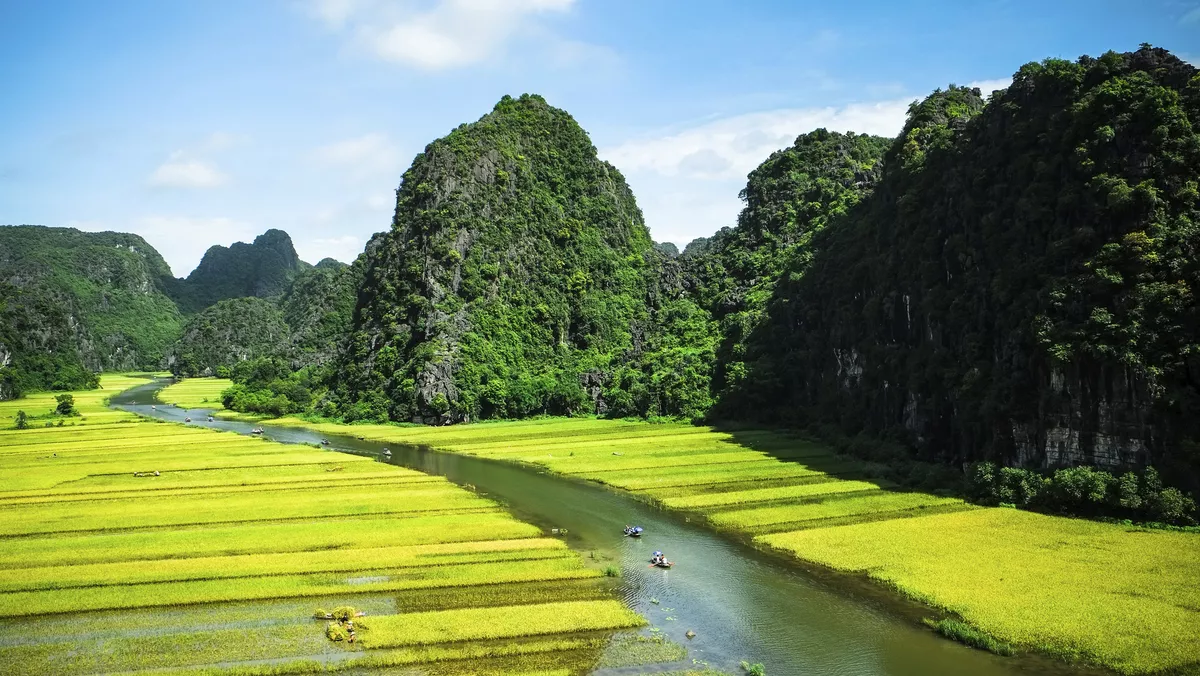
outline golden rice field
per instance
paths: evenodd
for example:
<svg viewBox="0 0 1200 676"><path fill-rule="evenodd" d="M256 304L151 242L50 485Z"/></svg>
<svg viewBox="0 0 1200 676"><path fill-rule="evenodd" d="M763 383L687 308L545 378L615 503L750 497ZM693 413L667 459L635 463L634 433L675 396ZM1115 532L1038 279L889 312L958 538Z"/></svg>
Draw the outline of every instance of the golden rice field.
<svg viewBox="0 0 1200 676"><path fill-rule="evenodd" d="M752 538L754 542L804 561L872 578L930 606L958 615L988 633L1015 646L1097 663L1129 675L1200 666L1200 534L1140 529L998 508L977 508L954 498L898 490L866 479L856 464L835 456L821 446L781 434L758 431L726 432L704 427L588 419L546 419L439 427L313 424L292 418L273 422L310 427L328 434L344 433L384 442L428 445L441 450L540 466L555 472L607 484L705 520L713 527Z"/></svg>
<svg viewBox="0 0 1200 676"><path fill-rule="evenodd" d="M221 393L231 385L232 381L228 379L211 377L196 377L183 379L160 390L158 394L159 401L188 409L197 408L223 410Z"/></svg>
<svg viewBox="0 0 1200 676"><path fill-rule="evenodd" d="M605 577L565 544L516 519L491 500L436 477L358 457L297 445L286 445L223 432L148 421L105 408L105 397L145 380L106 375L102 390L75 394L80 414L57 423L50 394L0 404L0 673L9 674L169 673L174 674L279 674L342 671L373 673L434 665L439 674L581 674L599 662L615 632L640 627L645 621L614 598ZM344 606L359 608L357 642L331 641L313 611ZM38 415L31 430L11 429L17 409Z"/></svg>

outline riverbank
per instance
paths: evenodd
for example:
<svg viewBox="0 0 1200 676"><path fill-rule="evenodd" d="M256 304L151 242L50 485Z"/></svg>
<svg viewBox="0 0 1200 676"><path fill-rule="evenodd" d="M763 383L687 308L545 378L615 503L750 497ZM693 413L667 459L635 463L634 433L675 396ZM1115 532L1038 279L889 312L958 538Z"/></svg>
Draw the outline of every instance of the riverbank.
<svg viewBox="0 0 1200 676"><path fill-rule="evenodd" d="M563 542L516 518L492 500L435 476L302 445L277 443L226 432L155 422L105 405L109 396L146 380L105 375L101 390L74 393L78 415L44 418L55 402L51 393L0 404L0 659L5 674L74 674L185 669L184 673L308 673L317 670L378 669L438 663L449 673L582 673L597 663L614 633L646 622L613 596L608 579ZM357 620L357 641L327 639L327 619L312 616L347 605L367 614ZM38 413L30 429L12 430L17 410Z"/></svg>
<svg viewBox="0 0 1200 676"><path fill-rule="evenodd" d="M723 432L703 427L621 421L546 419L433 428L389 425L340 425L283 418L272 423L307 427L328 434L347 434L388 442L426 445L441 450L542 467L556 473L610 485L687 514L808 563L871 578L946 613L960 616L977 628L1020 649L1098 664L1122 673L1143 674L1200 663L1200 592L1193 582L1200 574L1200 535L1139 529L996 508L976 508L954 498L897 490L891 486L863 480L857 465L817 445L768 431Z"/></svg>

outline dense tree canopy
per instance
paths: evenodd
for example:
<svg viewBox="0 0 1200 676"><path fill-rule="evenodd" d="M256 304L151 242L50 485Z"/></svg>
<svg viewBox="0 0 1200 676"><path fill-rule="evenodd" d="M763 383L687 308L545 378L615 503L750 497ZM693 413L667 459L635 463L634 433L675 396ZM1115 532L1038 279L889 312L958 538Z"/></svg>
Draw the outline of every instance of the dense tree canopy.
<svg viewBox="0 0 1200 676"><path fill-rule="evenodd" d="M182 336L172 349L170 368L174 374L187 376L214 375L219 368L231 369L246 360L286 354L290 346L291 334L278 307L269 301L254 297L248 297L221 301L190 318L185 327Z"/></svg>
<svg viewBox="0 0 1200 676"><path fill-rule="evenodd" d="M289 235L281 230L271 229L256 237L252 243L236 242L229 247L214 245L207 250L197 268L184 280L178 280L172 288L172 295L185 313L196 312L221 300L242 297L274 298L284 293L298 273L312 267L299 259Z"/></svg>
<svg viewBox="0 0 1200 676"><path fill-rule="evenodd" d="M1144 48L1136 52L1029 64L985 106L976 91L951 87L913 106L903 132L887 152L881 181L873 195L814 238L807 256L792 258L771 302L770 321L750 342L748 384L725 397L725 413L804 423L834 421L844 430L894 435L946 461L990 457L1008 463L1188 464L1187 439L1197 434L1197 304L1200 209L1200 80L1195 69L1161 49Z"/></svg>
<svg viewBox="0 0 1200 676"><path fill-rule="evenodd" d="M350 342L338 380L345 413L351 417L455 421L486 417L518 417L541 413L607 412L612 398L620 411L669 414L700 412L672 410L672 396L622 396L629 392L688 385L662 382L643 357L655 326L648 300L660 272L653 263L659 259L633 197L619 171L597 158L589 137L569 115L534 95L502 99L491 113L430 144L402 177L392 229L370 255Z"/></svg>
<svg viewBox="0 0 1200 676"><path fill-rule="evenodd" d="M183 319L166 292L173 280L168 267L159 254L138 235L111 232L87 233L73 229L35 226L1 226L0 237L0 399L38 389L75 389L95 385L94 371L152 368L160 363L166 349L177 336Z"/></svg>

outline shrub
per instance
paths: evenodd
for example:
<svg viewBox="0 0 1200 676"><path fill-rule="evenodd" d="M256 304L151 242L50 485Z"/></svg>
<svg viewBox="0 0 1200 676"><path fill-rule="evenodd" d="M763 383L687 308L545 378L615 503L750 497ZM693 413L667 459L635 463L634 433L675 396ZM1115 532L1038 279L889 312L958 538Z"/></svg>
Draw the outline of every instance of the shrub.
<svg viewBox="0 0 1200 676"><path fill-rule="evenodd" d="M62 394L55 397L57 404L55 410L56 413L60 415L75 415L76 412L73 395L69 394Z"/></svg>
<svg viewBox="0 0 1200 676"><path fill-rule="evenodd" d="M28 429L30 426L26 412L22 410L19 410L16 415L15 425L15 429L20 430Z"/></svg>
<svg viewBox="0 0 1200 676"><path fill-rule="evenodd" d="M751 664L742 660L741 665L742 669L750 676L766 676L765 666L760 663Z"/></svg>

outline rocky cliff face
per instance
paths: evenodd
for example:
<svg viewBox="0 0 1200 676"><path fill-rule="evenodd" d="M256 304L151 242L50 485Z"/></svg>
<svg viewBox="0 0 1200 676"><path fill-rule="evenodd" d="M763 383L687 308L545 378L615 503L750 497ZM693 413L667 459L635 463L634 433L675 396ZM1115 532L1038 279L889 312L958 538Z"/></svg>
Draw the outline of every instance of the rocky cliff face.
<svg viewBox="0 0 1200 676"><path fill-rule="evenodd" d="M1195 69L1162 50L1144 48L1138 52L1026 65L1016 75L1012 86L983 106L976 92L952 87L913 107L908 124L885 156L883 177L873 195L813 239L810 258L793 262L776 291L768 323L751 342L751 386L727 396L730 411L769 411L775 418L803 422L837 421L844 430L904 436L928 456L953 461L987 458L1038 465L1071 464L1197 466L1186 441L1197 434L1197 305L1200 205L1200 80Z"/></svg>
<svg viewBox="0 0 1200 676"><path fill-rule="evenodd" d="M271 229L256 237L252 244L237 242L229 247L214 245L207 250L199 265L186 279L176 284L173 294L181 309L188 313L198 311L221 300L243 297L271 298L282 295L299 272L312 267L299 259L289 235L284 231Z"/></svg>
<svg viewBox="0 0 1200 676"><path fill-rule="evenodd" d="M172 281L170 270L159 254L138 235L107 232L90 234L73 229L35 226L2 226L0 232L0 343L9 363L0 369L7 397L24 390L85 386L93 371L156 368L162 361L165 349L177 335L182 321L174 303L165 294Z"/></svg>
<svg viewBox="0 0 1200 676"><path fill-rule="evenodd" d="M354 316L354 329L339 380L346 413L352 417L382 417L429 422L450 422L486 417L591 411L601 406L599 391L617 386L615 373L634 349L634 327L647 316L646 293L654 276L652 243L630 190L618 170L599 159L585 132L567 113L549 106L541 97L526 95L516 99L505 97L490 114L427 146L402 178L392 230L368 253L365 280Z"/></svg>

